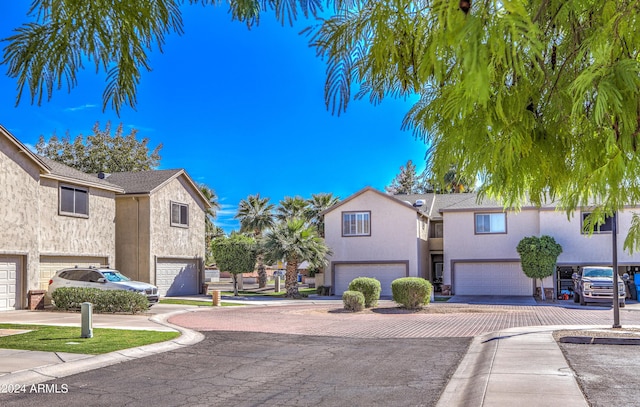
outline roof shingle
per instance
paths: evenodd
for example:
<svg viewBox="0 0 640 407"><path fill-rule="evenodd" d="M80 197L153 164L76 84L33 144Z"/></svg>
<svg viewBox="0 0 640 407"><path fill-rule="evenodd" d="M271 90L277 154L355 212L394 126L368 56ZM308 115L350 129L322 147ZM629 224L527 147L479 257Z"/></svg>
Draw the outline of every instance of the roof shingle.
<svg viewBox="0 0 640 407"><path fill-rule="evenodd" d="M111 190L121 190L122 188L115 184L99 178L97 176L85 173L46 157L38 155L38 158L42 160L51 170L51 175L69 179L76 180L80 183L87 183L104 187Z"/></svg>
<svg viewBox="0 0 640 407"><path fill-rule="evenodd" d="M152 192L157 188L184 171L180 169L171 169L169 170L156 170L133 172L122 172L110 174L105 174L105 179L109 182L117 185L124 189L125 194L147 194Z"/></svg>

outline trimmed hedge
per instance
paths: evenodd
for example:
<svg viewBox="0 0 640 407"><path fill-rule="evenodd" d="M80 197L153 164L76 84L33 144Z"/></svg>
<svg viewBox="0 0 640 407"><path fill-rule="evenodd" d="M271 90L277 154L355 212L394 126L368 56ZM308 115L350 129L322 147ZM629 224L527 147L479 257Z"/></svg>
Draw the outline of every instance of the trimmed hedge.
<svg viewBox="0 0 640 407"><path fill-rule="evenodd" d="M365 299L364 295L360 292L356 291L344 291L342 297L343 302L345 311L346 310L357 312L363 310L365 306Z"/></svg>
<svg viewBox="0 0 640 407"><path fill-rule="evenodd" d="M57 309L68 310L78 310L83 302L89 302L93 304L93 311L96 313L108 313L124 312L133 314L148 310L149 304L146 296L136 292L121 290L102 290L95 288L67 287L61 287L52 292L53 303Z"/></svg>
<svg viewBox="0 0 640 407"><path fill-rule="evenodd" d="M374 278L363 277L359 277L351 281L348 288L349 291L357 291L362 293L364 297L365 301L365 307L368 308L376 306L380 297L381 290L381 286L380 281Z"/></svg>
<svg viewBox="0 0 640 407"><path fill-rule="evenodd" d="M398 303L409 309L417 309L422 308L422 305L429 304L432 291L432 284L428 281L424 279L416 277L405 277L393 281L391 286L392 290L393 300Z"/></svg>

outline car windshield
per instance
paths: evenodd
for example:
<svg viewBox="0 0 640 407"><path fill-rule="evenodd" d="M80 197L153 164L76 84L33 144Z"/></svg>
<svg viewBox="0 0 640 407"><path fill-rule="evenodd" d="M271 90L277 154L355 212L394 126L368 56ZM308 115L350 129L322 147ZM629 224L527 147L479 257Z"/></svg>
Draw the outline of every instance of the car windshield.
<svg viewBox="0 0 640 407"><path fill-rule="evenodd" d="M115 271L102 271L102 273L107 280L111 282L112 282L132 281L130 279L119 272Z"/></svg>
<svg viewBox="0 0 640 407"><path fill-rule="evenodd" d="M584 278L585 277L613 277L613 274L612 269L606 268L596 268L592 269L585 269L583 273Z"/></svg>

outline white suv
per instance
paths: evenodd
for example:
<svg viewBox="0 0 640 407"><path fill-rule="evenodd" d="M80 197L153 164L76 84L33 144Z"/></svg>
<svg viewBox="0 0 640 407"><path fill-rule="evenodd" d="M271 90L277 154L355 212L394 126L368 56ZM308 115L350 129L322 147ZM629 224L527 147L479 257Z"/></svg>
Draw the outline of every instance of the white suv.
<svg viewBox="0 0 640 407"><path fill-rule="evenodd" d="M158 291L157 287L147 283L132 280L122 274L117 270L103 267L99 268L89 267L78 267L74 268L63 269L56 272L49 282L48 292L49 298L54 290L61 287L74 287L95 288L105 290L126 290L140 293L146 296L150 304L156 304L159 300Z"/></svg>

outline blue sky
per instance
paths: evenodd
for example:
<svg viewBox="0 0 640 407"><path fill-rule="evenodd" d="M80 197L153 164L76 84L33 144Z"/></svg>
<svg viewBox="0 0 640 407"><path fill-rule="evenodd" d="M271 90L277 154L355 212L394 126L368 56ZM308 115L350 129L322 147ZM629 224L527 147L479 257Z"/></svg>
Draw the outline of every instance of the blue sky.
<svg viewBox="0 0 640 407"><path fill-rule="evenodd" d="M162 142L160 169L184 168L195 181L205 183L217 192L221 206L216 223L228 232L239 227L234 218L239 200L257 192L277 203L286 196L310 197L314 193L329 192L344 198L366 186L384 189L409 159L416 163L419 171L424 170L425 144L399 128L410 105L408 101L389 99L375 107L366 100L351 102L347 112L335 117L325 109L323 94L325 77L325 64L308 45L308 39L298 34L309 22L301 21L294 27L282 26L270 15L264 15L259 26L249 30L243 23L233 22L224 7L182 6L185 34L168 36L162 53L155 50L151 54L152 71L142 73L136 110L125 106L119 117L112 110L102 111L102 94L105 83L105 73L96 73L92 63L78 77L78 86L68 93L66 87L54 93L51 102L44 101L41 106L32 105L26 91L19 106L15 108L16 82L8 78L4 65L0 81L0 123L25 144L34 145L41 134L48 138L55 131L60 137L69 131L72 137L89 134L94 123L111 121L113 129L121 122L126 129L136 128L140 138L148 137L152 148ZM3 17L0 38L11 36L11 30L26 21L26 12L30 2L1 2L0 13Z"/></svg>

